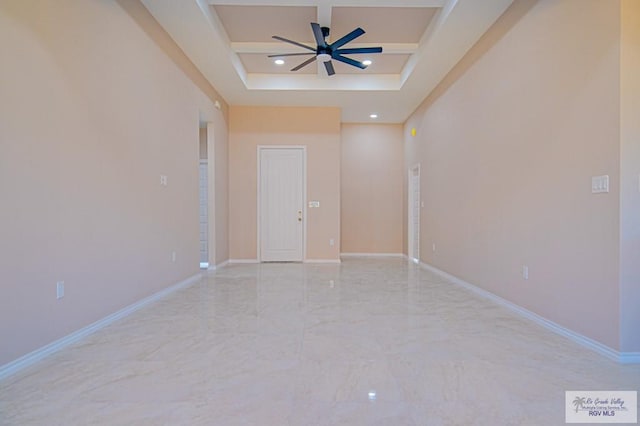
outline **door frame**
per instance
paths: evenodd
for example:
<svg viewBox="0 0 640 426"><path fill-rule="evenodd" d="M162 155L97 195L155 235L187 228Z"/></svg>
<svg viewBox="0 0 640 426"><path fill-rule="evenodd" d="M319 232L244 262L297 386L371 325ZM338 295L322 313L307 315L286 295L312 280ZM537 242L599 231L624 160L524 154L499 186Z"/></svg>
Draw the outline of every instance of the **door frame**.
<svg viewBox="0 0 640 426"><path fill-rule="evenodd" d="M261 242L261 151L272 149L274 150L281 149L297 149L302 151L303 163L303 178L302 187L303 185L302 204L303 237L302 246L302 262L306 261L307 257L307 181L307 150L305 145L257 145L257 155L256 159L257 165L257 189L256 220L257 224L256 249L256 257L258 262L262 263Z"/></svg>
<svg viewBox="0 0 640 426"><path fill-rule="evenodd" d="M407 241L408 245L407 250L407 254L410 260L416 263L420 263L419 254L416 258L414 251L415 245L414 236L415 232L413 223L415 207L414 204L413 193L415 189L413 183L413 175L416 170L419 180L421 175L421 168L420 163L416 163L408 168L407 213L408 211L407 222ZM418 216L418 228L421 233L421 212ZM419 209L420 213L422 208L421 203L421 194L420 192ZM420 236L418 235L418 245Z"/></svg>

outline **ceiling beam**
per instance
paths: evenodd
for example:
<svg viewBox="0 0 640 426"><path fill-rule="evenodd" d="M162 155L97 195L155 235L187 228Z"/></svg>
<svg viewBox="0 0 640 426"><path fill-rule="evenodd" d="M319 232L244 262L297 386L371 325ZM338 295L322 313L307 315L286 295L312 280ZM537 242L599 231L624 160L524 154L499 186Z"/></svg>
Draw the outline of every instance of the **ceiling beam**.
<svg viewBox="0 0 640 426"><path fill-rule="evenodd" d="M317 23L325 27L331 27L332 5L328 4L318 4L317 9Z"/></svg>
<svg viewBox="0 0 640 426"><path fill-rule="evenodd" d="M396 74L382 74L370 75L348 74L337 74L327 79L319 79L316 74L299 74L295 75L287 74L257 74L249 73L247 77L246 85L248 90L265 90L269 91L276 90L293 91L298 90L317 91L332 90L347 91L351 92L356 91L397 91L401 89L400 77Z"/></svg>
<svg viewBox="0 0 640 426"><path fill-rule="evenodd" d="M231 50L237 53L262 54L297 53L306 53L303 49L283 43L273 42L236 42L230 44ZM412 54L418 51L419 45L416 43L373 43L377 46L382 46L384 54ZM369 47L373 44L354 43L350 43L349 48Z"/></svg>
<svg viewBox="0 0 640 426"><path fill-rule="evenodd" d="M329 7L441 7L446 4L446 0L368 0L364 6L361 1L355 0L332 0L328 2ZM317 6L319 2L311 0L218 0L208 0L210 5L224 5L247 6Z"/></svg>

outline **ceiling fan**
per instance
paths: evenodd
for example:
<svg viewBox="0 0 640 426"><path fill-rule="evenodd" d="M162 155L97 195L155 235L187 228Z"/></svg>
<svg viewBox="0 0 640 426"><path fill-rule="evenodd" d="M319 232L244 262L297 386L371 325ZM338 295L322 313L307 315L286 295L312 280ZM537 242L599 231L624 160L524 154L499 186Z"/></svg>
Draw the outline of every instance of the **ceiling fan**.
<svg viewBox="0 0 640 426"><path fill-rule="evenodd" d="M274 39L285 42L313 51L313 53L294 53L270 55L267 57L280 57L291 56L314 55L313 57L305 61L299 65L291 69L291 71L297 71L313 62L317 60L322 61L329 76L334 75L335 71L333 66L332 59L363 69L367 68L367 65L353 59L343 56L345 54L358 54L381 53L382 47L347 48L341 49L342 46L366 33L363 29L358 27L345 36L330 44L327 43L325 39L329 36L329 27L322 27L317 23L311 23L312 30L317 44L316 48L291 40L278 36L273 36Z"/></svg>

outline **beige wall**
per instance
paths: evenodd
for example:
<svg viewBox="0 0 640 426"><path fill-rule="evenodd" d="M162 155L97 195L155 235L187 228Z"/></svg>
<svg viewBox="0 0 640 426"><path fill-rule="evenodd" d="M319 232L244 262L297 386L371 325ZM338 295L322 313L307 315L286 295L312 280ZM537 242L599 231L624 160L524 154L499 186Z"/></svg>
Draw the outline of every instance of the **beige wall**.
<svg viewBox="0 0 640 426"><path fill-rule="evenodd" d="M340 111L336 108L304 108L231 106L229 115L229 258L234 259L256 260L257 256L257 193L257 146L262 145L302 145L307 147L307 200L320 200L320 208L307 209L307 237L306 258L312 260L338 260L340 251ZM329 239L334 239L335 245L329 246Z"/></svg>
<svg viewBox="0 0 640 426"><path fill-rule="evenodd" d="M405 165L421 162L423 208L421 234L422 260L608 346L619 349L619 202L620 169L619 40L619 3L596 0L542 0L538 2L518 1L492 30L490 47L479 43L484 52L473 60L461 74L435 97L427 100L408 120L405 127ZM591 194L591 176L609 174L612 191L607 194ZM529 280L522 278L522 265L529 266ZM415 139L408 135L412 126L418 130Z"/></svg>
<svg viewBox="0 0 640 426"><path fill-rule="evenodd" d="M74 331L170 285L198 273L198 156L199 122L203 115L227 132L223 114L158 44L116 2L69 0L30 2L8 0L0 2L0 198L0 269L3 274L0 284L0 365ZM56 281L65 280L66 296L56 301ZM160 174L168 175L168 187L159 186ZM176 263L171 262L171 251L178 253Z"/></svg>
<svg viewBox="0 0 640 426"><path fill-rule="evenodd" d="M177 44L148 11L140 0L115 0L130 16L146 34L153 41L160 47L170 60L207 96L213 101L218 101L223 115L226 121L228 114L228 104L197 67L189 59ZM204 113L201 117L201 121L211 120L211 114Z"/></svg>
<svg viewBox="0 0 640 426"><path fill-rule="evenodd" d="M210 252L214 258L210 259L210 264L219 265L228 259L228 137L227 129L228 105L218 92L184 53L167 32L162 28L139 0L115 0L165 54L211 101L219 103L219 109L213 109L210 105L200 110L200 125L207 128L211 131L204 134L207 138L207 145L206 154L209 160L210 180L209 188L214 188L214 197L209 199L210 206L210 218L209 229L211 236Z"/></svg>
<svg viewBox="0 0 640 426"><path fill-rule="evenodd" d="M621 46L621 101L620 178L620 256L621 345L622 350L640 352L640 185L640 36L640 3L636 0L623 0L621 12L622 31Z"/></svg>
<svg viewBox="0 0 640 426"><path fill-rule="evenodd" d="M403 253L403 233L402 229L403 217L403 128L401 124L343 124L341 135L341 247L342 253Z"/></svg>

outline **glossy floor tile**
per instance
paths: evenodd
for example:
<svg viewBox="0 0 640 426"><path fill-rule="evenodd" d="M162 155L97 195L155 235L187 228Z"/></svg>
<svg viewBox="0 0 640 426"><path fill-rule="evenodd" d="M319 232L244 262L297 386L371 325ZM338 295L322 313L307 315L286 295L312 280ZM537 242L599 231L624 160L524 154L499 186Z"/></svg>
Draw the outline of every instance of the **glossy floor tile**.
<svg viewBox="0 0 640 426"><path fill-rule="evenodd" d="M475 425L564 425L565 390L640 390L640 366L620 365L573 343L400 258L370 259L348 258L341 265L287 264L230 265L203 279L57 353L29 369L0 382L0 425Z"/></svg>

